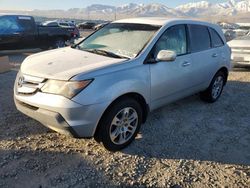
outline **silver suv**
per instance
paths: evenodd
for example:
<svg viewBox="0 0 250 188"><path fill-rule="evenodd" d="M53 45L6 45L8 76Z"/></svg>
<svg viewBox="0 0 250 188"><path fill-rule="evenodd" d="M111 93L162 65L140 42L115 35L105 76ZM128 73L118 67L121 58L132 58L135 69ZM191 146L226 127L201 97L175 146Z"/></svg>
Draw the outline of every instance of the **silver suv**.
<svg viewBox="0 0 250 188"><path fill-rule="evenodd" d="M80 138L85 137L95 137L97 141L102 142L107 149L113 151L120 150L132 142L140 129L141 124L145 122L149 111L153 110L174 101L199 92L202 100L212 103L219 98L226 83L230 66L230 49L227 45L221 29L217 26L209 23L187 20L168 20L164 18L138 18L136 19L127 19L114 22L97 31L75 46L48 51L32 55L25 59L17 76L14 89L14 98L17 109L48 127L58 132Z"/></svg>

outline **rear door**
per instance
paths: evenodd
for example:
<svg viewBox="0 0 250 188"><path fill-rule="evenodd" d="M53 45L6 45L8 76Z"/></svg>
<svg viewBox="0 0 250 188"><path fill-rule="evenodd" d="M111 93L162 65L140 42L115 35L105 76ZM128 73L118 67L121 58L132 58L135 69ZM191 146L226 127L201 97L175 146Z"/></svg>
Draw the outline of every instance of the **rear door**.
<svg viewBox="0 0 250 188"><path fill-rule="evenodd" d="M224 63L228 62L228 56L227 51L224 50L225 44L220 36L216 30L212 28L209 28L211 39L211 43L213 50L213 57L217 62L217 66L215 70L216 72L221 66L221 64L226 64Z"/></svg>
<svg viewBox="0 0 250 188"><path fill-rule="evenodd" d="M16 16L0 16L0 50L7 50L18 49L20 43L22 39L22 29L19 24Z"/></svg>
<svg viewBox="0 0 250 188"><path fill-rule="evenodd" d="M194 82L194 86L195 86L199 89L205 89L205 88L210 81L211 77L215 74L216 68L218 67L217 65L220 60L221 56L219 50L215 48L213 48L210 36L210 32L208 27L206 26L201 25L197 25L193 24L195 25L190 25L188 26L189 30L190 40L191 53L193 72L192 78L191 78Z"/></svg>

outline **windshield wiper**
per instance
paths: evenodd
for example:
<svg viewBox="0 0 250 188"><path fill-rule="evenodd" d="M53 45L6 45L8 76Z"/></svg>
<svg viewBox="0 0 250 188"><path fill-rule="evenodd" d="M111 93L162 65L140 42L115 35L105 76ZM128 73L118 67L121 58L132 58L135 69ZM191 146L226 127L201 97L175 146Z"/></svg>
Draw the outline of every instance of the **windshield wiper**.
<svg viewBox="0 0 250 188"><path fill-rule="evenodd" d="M110 57L124 59L130 59L129 57L116 54L112 52L103 50L101 49L82 49L82 50L93 53L101 55L104 55Z"/></svg>

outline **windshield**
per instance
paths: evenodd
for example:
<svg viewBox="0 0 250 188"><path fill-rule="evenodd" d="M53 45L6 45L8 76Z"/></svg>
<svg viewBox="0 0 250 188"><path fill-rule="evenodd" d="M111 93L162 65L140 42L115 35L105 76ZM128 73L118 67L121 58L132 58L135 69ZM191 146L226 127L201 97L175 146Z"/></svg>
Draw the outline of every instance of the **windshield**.
<svg viewBox="0 0 250 188"><path fill-rule="evenodd" d="M139 54L160 27L159 26L155 26L143 24L121 23L112 23L102 28L86 39L76 47L79 49L87 51L94 53L98 53L104 55L110 56L110 54L115 55L118 57L134 58Z"/></svg>

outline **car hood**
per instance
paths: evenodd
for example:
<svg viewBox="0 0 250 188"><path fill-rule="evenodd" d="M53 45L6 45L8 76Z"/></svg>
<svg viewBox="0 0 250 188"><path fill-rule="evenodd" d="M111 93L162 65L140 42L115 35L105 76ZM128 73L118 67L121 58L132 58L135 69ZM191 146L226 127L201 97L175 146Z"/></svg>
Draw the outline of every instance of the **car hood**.
<svg viewBox="0 0 250 188"><path fill-rule="evenodd" d="M107 57L87 52L76 49L69 47L59 49L43 52L36 54L30 56L23 61L21 68L21 73L29 75L44 78L62 80L68 80L72 78L72 77L81 73L86 73L91 71L100 69L111 65L120 63L126 61L126 59L120 59Z"/></svg>

